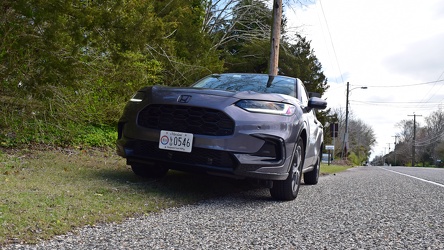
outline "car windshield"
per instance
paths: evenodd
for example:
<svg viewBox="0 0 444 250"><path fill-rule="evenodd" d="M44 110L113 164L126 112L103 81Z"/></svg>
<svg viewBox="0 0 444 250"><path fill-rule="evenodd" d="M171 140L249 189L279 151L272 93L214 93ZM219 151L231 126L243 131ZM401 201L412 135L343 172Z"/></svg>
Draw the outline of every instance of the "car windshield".
<svg viewBox="0 0 444 250"><path fill-rule="evenodd" d="M262 93L276 93L288 95L295 97L296 95L296 80L293 78L282 76L275 76L270 86L266 87L270 76L263 74L221 74L219 75L211 75L202 79L192 86L196 88L203 88L216 89L236 92L241 91L252 91Z"/></svg>

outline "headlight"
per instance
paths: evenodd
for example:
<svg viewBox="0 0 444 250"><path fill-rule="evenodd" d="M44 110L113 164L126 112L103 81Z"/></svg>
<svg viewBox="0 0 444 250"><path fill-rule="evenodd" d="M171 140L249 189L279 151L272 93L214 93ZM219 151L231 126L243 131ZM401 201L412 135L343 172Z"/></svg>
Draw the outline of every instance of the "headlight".
<svg viewBox="0 0 444 250"><path fill-rule="evenodd" d="M294 114L296 109L294 105L283 103L266 101L252 100L242 100L238 102L235 105L241 108L250 112L264 113L289 116Z"/></svg>
<svg viewBox="0 0 444 250"><path fill-rule="evenodd" d="M142 92L138 91L138 93L137 91L135 95L134 93L134 96L129 100L132 102L142 102L142 100L143 100L145 96L145 92Z"/></svg>

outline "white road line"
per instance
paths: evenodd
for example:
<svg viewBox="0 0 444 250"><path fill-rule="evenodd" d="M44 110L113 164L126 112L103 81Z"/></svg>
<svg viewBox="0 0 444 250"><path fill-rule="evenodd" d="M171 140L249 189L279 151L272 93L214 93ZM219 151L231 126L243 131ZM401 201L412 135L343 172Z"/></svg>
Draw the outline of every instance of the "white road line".
<svg viewBox="0 0 444 250"><path fill-rule="evenodd" d="M388 169L382 167L378 167L384 170L388 171L402 175L412 178L425 182L429 183L442 187L444 187L444 185L442 184L427 180L417 177L402 173Z"/></svg>

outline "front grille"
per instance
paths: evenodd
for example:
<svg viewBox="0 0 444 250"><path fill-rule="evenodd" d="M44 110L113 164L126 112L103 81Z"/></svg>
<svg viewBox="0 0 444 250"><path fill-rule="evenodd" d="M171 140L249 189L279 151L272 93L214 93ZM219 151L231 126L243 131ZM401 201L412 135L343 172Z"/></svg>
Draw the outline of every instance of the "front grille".
<svg viewBox="0 0 444 250"><path fill-rule="evenodd" d="M154 142L142 141L137 141L134 146L134 156L144 157L149 158L156 160L166 161L179 164L198 165L209 166L223 168L234 168L235 162L229 152L207 149L197 148L193 148L192 152L188 153L175 151L163 150L158 148L158 143Z"/></svg>
<svg viewBox="0 0 444 250"><path fill-rule="evenodd" d="M231 135L234 133L234 121L227 115L221 111L212 109L177 105L158 105L154 104L146 107L139 113L138 120L138 125L148 128L162 130L167 130L197 134L206 135L222 136Z"/></svg>

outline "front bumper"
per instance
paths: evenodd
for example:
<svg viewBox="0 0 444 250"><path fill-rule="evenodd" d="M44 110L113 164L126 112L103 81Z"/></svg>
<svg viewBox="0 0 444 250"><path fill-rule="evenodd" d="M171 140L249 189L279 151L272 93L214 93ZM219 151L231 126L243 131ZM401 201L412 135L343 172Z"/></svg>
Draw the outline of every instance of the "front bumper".
<svg viewBox="0 0 444 250"><path fill-rule="evenodd" d="M117 154L127 159L127 165L137 164L149 164L156 163L165 165L172 169L192 172L197 171L206 172L206 173L267 180L283 180L287 178L290 158L289 150L293 148L281 138L276 136L261 134L251 134L253 135L243 136L243 145L237 145L237 148L245 148L245 145L255 145L254 150L249 152L239 150L235 151L218 149L220 142L216 143L217 140L223 140L226 144L230 144L230 138L220 139L195 136L195 145L190 153L159 149L158 145L158 141L143 140L124 137L119 138L117 142ZM202 145L202 141L206 141L211 139L213 144ZM200 144L200 148L195 146Z"/></svg>
<svg viewBox="0 0 444 250"><path fill-rule="evenodd" d="M127 159L127 164L131 165L137 163L145 164L160 163L166 165L170 168L188 171L201 171L212 173L267 180L285 180L288 175L289 164L294 148L294 144L302 126L299 114L287 116L248 112L231 104L237 101L220 97L216 102L215 97L193 97L197 104L206 103L205 107L170 104L159 104L131 103L126 107L123 115L118 124L117 153ZM193 134L192 152L188 153L159 149L160 130L179 131ZM212 106L219 105L226 108L218 109Z"/></svg>

